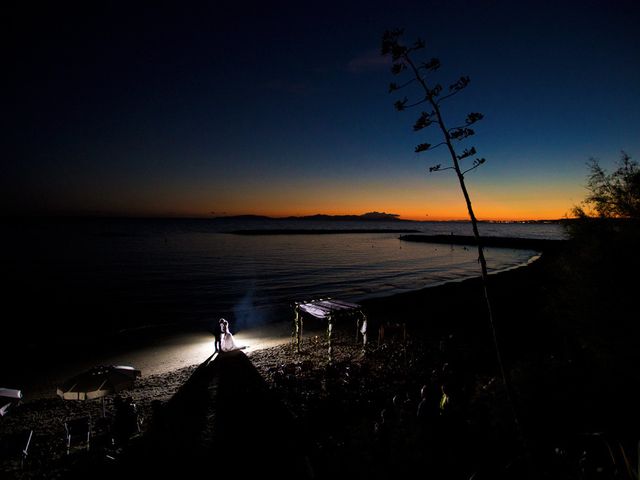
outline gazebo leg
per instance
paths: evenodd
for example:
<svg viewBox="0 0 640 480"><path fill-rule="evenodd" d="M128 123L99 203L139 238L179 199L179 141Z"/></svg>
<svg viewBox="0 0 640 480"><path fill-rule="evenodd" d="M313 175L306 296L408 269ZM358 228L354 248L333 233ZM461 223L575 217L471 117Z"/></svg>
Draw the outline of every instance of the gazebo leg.
<svg viewBox="0 0 640 480"><path fill-rule="evenodd" d="M362 323L360 331L362 333L363 337L363 350L365 349L367 342L367 338L368 322L366 317L363 313L362 316Z"/></svg>
<svg viewBox="0 0 640 480"><path fill-rule="evenodd" d="M300 353L301 330L300 325L301 320L298 309L296 307L295 314L295 321L294 319L295 326L295 333L296 349L297 353Z"/></svg>
<svg viewBox="0 0 640 480"><path fill-rule="evenodd" d="M332 318L330 315L328 318L327 336L328 344L328 358L330 362L332 359Z"/></svg>

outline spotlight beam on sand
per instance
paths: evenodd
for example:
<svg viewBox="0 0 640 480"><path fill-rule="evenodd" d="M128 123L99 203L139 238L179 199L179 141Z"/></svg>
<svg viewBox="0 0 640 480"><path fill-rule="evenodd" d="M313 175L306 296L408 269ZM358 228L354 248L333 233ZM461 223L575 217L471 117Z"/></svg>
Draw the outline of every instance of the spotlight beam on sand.
<svg viewBox="0 0 640 480"><path fill-rule="evenodd" d="M235 334L234 337L238 345L247 353L284 344L290 339L284 338L280 336L261 335L257 332L248 331Z"/></svg>
<svg viewBox="0 0 640 480"><path fill-rule="evenodd" d="M151 375L162 374L189 366L201 364L209 358L214 353L214 338L212 334L206 331L185 333L155 340L146 345L131 351L122 353L99 360L103 364L131 364L140 369L145 377ZM247 353L284 344L290 341L291 327L289 322L283 322L242 330L237 333L233 332L237 343Z"/></svg>

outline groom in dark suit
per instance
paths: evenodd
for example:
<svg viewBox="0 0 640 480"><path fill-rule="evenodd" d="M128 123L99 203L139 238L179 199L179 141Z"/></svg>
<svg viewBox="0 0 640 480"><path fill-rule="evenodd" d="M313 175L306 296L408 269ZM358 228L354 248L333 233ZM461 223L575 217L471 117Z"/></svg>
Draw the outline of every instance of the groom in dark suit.
<svg viewBox="0 0 640 480"><path fill-rule="evenodd" d="M222 335L221 327L220 323L217 321L213 321L214 325L212 331L212 332L214 336L214 353L220 352L221 350L221 333Z"/></svg>

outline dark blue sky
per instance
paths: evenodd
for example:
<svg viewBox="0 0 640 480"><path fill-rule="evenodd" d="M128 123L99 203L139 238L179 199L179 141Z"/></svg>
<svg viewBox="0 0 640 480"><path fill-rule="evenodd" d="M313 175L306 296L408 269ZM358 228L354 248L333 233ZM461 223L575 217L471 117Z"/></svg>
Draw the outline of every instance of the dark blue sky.
<svg viewBox="0 0 640 480"><path fill-rule="evenodd" d="M467 177L480 218L536 218L561 216L584 197L585 161L593 155L609 167L623 148L638 160L640 97L640 8L632 1L509 2L505 1L426 1L418 2L360 2L162 3L104 2L98 5L60 3L14 9L3 20L3 56L8 64L3 91L3 212L208 216L210 212L282 214L392 212L409 218L464 218L464 205L451 174L427 174L429 164L444 162L443 152L414 155L415 144L436 139L435 134L411 132L417 112L396 113L391 106L398 96L387 94L387 84L394 80L378 51L384 29L404 26L408 41L419 36L427 41L426 57L437 56L444 63L438 79L447 85L465 73L473 81L466 91L443 107L452 127L473 110L486 114L472 142L488 162Z"/></svg>

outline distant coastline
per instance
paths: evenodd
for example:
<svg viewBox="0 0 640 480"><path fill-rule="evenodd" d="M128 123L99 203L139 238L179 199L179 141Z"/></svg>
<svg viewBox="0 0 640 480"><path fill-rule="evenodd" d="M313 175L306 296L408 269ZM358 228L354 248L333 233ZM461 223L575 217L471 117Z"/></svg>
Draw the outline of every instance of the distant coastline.
<svg viewBox="0 0 640 480"><path fill-rule="evenodd" d="M253 220L276 221L292 220L307 221L370 221L374 222L385 221L417 223L425 222L448 223L469 223L469 219L453 220L415 220L399 218L398 214L387 213L383 212L370 212L360 215L339 215L317 214L305 216L298 216L276 217L262 215L248 214L224 216L215 216L210 219L215 220L231 220L235 221L240 220ZM543 219L541 220L478 220L479 223L500 224L557 224L564 223L572 219Z"/></svg>
<svg viewBox="0 0 640 480"><path fill-rule="evenodd" d="M224 215L215 216L212 211L212 216L172 215L127 215L108 213L80 214L16 214L2 215L3 221L11 223L40 222L64 222L119 221L157 221L168 220L181 221L179 220L208 222L241 221L263 221L267 222L288 221L338 221L351 222L355 221L421 223L436 223L467 224L471 222L467 219L422 219L418 220L400 218L399 214L392 214L376 212L371 212L360 215L340 215L318 214L303 216L293 216L279 217L252 214ZM576 220L572 218L561 218L563 219L507 220L477 220L481 224L570 224Z"/></svg>
<svg viewBox="0 0 640 480"><path fill-rule="evenodd" d="M413 220L401 219L398 214L387 213L383 212L370 212L360 215L336 215L318 214L306 216L271 217L270 216L256 215L249 214L245 215L223 216L213 217L213 220L263 220L272 221L293 220L316 221L386 221L409 222L416 222Z"/></svg>
<svg viewBox="0 0 640 480"><path fill-rule="evenodd" d="M327 234L354 234L377 233L416 233L420 232L419 230L407 229L264 229L258 230L253 229L249 230L235 230L228 233L239 235L302 235L306 234L310 235Z"/></svg>

